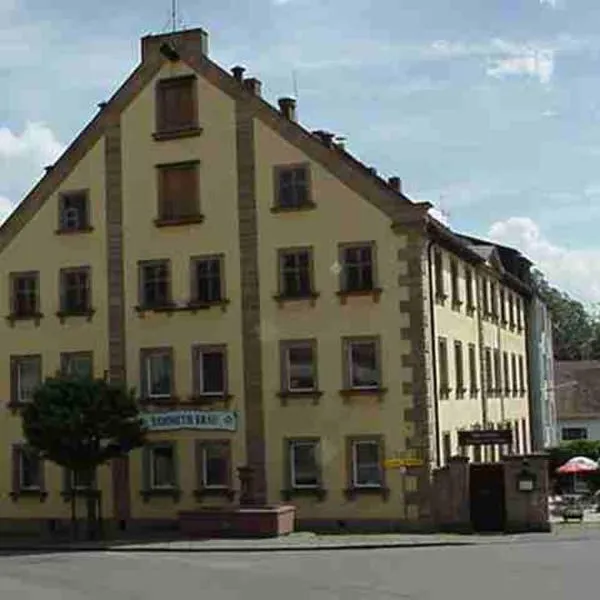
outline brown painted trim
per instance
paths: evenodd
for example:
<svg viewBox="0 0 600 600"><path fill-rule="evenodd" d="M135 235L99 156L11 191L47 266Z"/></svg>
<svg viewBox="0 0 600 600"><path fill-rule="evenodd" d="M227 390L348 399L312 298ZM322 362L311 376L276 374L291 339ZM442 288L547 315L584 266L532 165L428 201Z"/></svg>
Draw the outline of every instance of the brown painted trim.
<svg viewBox="0 0 600 600"><path fill-rule="evenodd" d="M243 94L236 101L236 138L238 193L238 221L241 281L242 349L245 415L246 465L253 469L255 502L261 504L267 503L266 441L265 434L262 355L260 291L258 247L258 223L256 191L254 120L253 104ZM232 79L236 88L240 85Z"/></svg>

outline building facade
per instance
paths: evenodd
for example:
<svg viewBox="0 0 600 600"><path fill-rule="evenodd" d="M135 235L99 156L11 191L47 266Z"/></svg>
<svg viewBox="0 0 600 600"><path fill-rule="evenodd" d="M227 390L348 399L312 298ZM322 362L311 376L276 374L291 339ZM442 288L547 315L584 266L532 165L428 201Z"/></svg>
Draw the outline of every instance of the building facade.
<svg viewBox="0 0 600 600"><path fill-rule="evenodd" d="M3 278L0 388L8 400L1 426L6 446L0 450L0 526L42 525L69 518L69 481L56 465L40 463L22 444L19 410L43 379L58 372L108 378L135 386L150 433L147 446L98 470L96 482L74 481L76 493L92 484L102 491L102 516L122 528L172 526L179 512L235 503L239 497L238 467L251 467L258 503L293 502L305 526L426 527L431 518L431 470L458 452L457 431L467 428L510 425L515 434L514 452L530 450L526 318L529 287L505 267L494 245L473 243L430 218L427 203L413 203L402 193L398 178L382 179L337 145L329 132L308 132L297 122L295 101L282 97L276 110L261 97L261 83L236 66L228 74L208 58L208 39L203 29L142 38L142 62L0 228L0 272ZM404 473L384 468L385 459L410 456L422 461ZM472 460L498 460L500 453L490 448Z"/></svg>
<svg viewBox="0 0 600 600"><path fill-rule="evenodd" d="M600 441L600 361L587 360L585 361L556 361L555 366L555 388L557 412L557 426L559 442L566 442L580 440Z"/></svg>

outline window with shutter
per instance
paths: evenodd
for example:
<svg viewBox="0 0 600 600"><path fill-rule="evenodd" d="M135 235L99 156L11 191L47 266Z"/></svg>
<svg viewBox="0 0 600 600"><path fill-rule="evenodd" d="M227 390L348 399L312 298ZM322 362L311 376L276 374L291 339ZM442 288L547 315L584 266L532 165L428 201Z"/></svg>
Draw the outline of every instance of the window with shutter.
<svg viewBox="0 0 600 600"><path fill-rule="evenodd" d="M186 76L166 79L159 81L156 88L157 118L156 128L158 136L162 134L175 134L198 130L196 87L196 77Z"/></svg>
<svg viewBox="0 0 600 600"><path fill-rule="evenodd" d="M158 166L158 217L156 221L157 226L193 222L199 222L203 219L200 214L199 171L199 164L196 160L191 162L163 165Z"/></svg>

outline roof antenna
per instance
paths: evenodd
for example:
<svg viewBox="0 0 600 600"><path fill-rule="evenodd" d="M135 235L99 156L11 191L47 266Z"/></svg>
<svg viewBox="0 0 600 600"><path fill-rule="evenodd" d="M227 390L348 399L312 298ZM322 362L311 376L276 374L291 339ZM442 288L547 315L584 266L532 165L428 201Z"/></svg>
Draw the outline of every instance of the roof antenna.
<svg viewBox="0 0 600 600"><path fill-rule="evenodd" d="M176 33L175 32L177 28L178 15L178 11L177 0L172 0L171 15L171 16L172 33Z"/></svg>

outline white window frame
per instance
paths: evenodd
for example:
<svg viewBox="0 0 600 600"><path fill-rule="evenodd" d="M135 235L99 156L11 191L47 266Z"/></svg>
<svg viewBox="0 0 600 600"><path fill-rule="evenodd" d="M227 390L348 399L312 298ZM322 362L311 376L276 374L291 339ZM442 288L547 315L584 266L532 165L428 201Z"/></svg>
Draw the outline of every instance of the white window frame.
<svg viewBox="0 0 600 600"><path fill-rule="evenodd" d="M152 390L152 371L151 367L153 359L166 357L169 361L171 365L171 385L173 381L173 372L174 366L169 352L165 351L156 351L145 356L146 363L145 368L145 372L147 391L147 397L153 399L169 398L172 394L172 389L167 393L154 394Z"/></svg>
<svg viewBox="0 0 600 600"><path fill-rule="evenodd" d="M317 483L313 484L296 484L295 454L295 448L298 446L312 446L315 450L315 456L318 457L320 449L320 443L316 440L313 441L309 440L290 440L289 445L289 457L290 479L290 485L292 489L319 489L319 481L320 477L318 459L317 457L317 469L316 473Z"/></svg>
<svg viewBox="0 0 600 600"><path fill-rule="evenodd" d="M227 482L223 484L208 484L207 471L208 473L207 465L208 451L211 445L207 444L202 446L201 451L201 484L203 489L217 490L228 489L228 485Z"/></svg>
<svg viewBox="0 0 600 600"><path fill-rule="evenodd" d="M382 383L381 366L381 361L379 356L378 341L374 339L366 339L364 340L356 339L354 340L348 340L347 343L346 354L347 352L348 387L353 390L376 390L380 388ZM367 344L373 347L377 373L378 382L374 385L354 385L352 351L354 345L367 345Z"/></svg>
<svg viewBox="0 0 600 600"><path fill-rule="evenodd" d="M38 362L39 359L31 357L21 357L17 362L17 399L19 403L25 403L33 401L33 396L27 399L24 399L22 393L22 375L21 370L25 363L30 362ZM38 380L36 387L40 385L41 381ZM36 389L34 387L32 390Z"/></svg>
<svg viewBox="0 0 600 600"><path fill-rule="evenodd" d="M28 486L24 485L24 462L26 455L32 453L23 447L19 448L19 449L19 490L28 491L37 491L41 489L41 473L42 465L40 460L38 457L38 481L37 485L32 485Z"/></svg>
<svg viewBox="0 0 600 600"><path fill-rule="evenodd" d="M293 392L309 392L316 391L317 387L317 377L315 365L315 357L314 346L309 342L305 343L299 342L290 344L285 347L285 359L286 391ZM311 387L293 387L291 380L291 370L290 351L299 348L306 348L310 349L312 357L311 365L313 384Z"/></svg>
<svg viewBox="0 0 600 600"><path fill-rule="evenodd" d="M197 362L196 369L198 369L198 377L199 393L204 396L222 396L227 393L227 381L226 352L224 349L212 348L199 348L197 356ZM203 360L206 354L220 354L222 358L222 369L223 385L221 391L208 391L205 389L204 366Z"/></svg>
<svg viewBox="0 0 600 600"><path fill-rule="evenodd" d="M159 444L150 448L149 473L150 490L168 490L176 488L176 481L170 484L158 485L155 480L156 473L155 470L155 453L157 450L168 449L171 451L172 469L173 479L175 480L176 467L175 463L176 459L176 451L174 445L161 445Z"/></svg>
<svg viewBox="0 0 600 600"><path fill-rule="evenodd" d="M375 445L376 447L379 458L381 461L381 443L377 440L352 440L352 487L359 489L380 489L383 485L382 465L378 461L377 466L379 470L380 480L379 484L365 483L358 483L358 471L357 450L360 445Z"/></svg>

